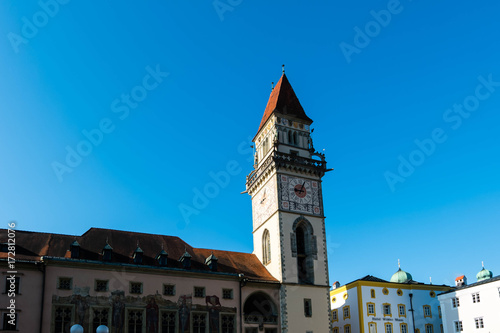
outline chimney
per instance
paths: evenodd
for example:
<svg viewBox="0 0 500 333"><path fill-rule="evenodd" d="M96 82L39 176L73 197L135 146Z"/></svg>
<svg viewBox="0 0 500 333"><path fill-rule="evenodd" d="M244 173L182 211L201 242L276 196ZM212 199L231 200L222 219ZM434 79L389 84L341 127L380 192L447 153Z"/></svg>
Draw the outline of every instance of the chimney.
<svg viewBox="0 0 500 333"><path fill-rule="evenodd" d="M338 289L336 288L340 287L340 283L337 281L333 283L332 288L333 289Z"/></svg>
<svg viewBox="0 0 500 333"><path fill-rule="evenodd" d="M455 280L455 284L457 287L466 286L467 284L467 279L465 275L464 275L457 277Z"/></svg>

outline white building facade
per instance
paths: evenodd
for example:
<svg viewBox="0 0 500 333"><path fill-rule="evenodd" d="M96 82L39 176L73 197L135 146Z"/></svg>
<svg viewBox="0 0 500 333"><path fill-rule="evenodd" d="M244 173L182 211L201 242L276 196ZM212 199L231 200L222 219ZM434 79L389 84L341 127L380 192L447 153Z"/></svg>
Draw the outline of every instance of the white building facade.
<svg viewBox="0 0 500 333"><path fill-rule="evenodd" d="M467 332L483 332L487 333L500 332L500 276L483 279L470 285L464 285L460 286L455 290L438 295L442 311L444 329L444 333Z"/></svg>
<svg viewBox="0 0 500 333"><path fill-rule="evenodd" d="M340 287L331 290L330 295L332 311L332 319L333 333L437 333L442 332L441 310L436 294L451 290L449 286L418 283L412 280L409 274L410 279L404 282L389 282L369 275Z"/></svg>

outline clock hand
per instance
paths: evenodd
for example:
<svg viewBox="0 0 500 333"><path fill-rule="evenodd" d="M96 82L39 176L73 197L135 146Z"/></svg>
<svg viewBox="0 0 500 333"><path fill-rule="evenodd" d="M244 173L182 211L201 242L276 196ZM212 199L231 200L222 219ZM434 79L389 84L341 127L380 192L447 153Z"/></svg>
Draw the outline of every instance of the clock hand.
<svg viewBox="0 0 500 333"><path fill-rule="evenodd" d="M294 188L294 191L300 193L304 192L304 190L300 189Z"/></svg>
<svg viewBox="0 0 500 333"><path fill-rule="evenodd" d="M301 191L303 192L304 187L305 183L305 180L303 184L302 183Z"/></svg>

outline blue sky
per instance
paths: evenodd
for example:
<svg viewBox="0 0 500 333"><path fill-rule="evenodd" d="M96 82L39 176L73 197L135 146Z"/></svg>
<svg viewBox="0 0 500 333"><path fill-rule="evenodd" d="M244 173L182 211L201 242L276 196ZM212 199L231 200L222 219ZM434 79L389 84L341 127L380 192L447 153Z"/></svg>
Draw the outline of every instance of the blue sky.
<svg viewBox="0 0 500 333"><path fill-rule="evenodd" d="M499 132L500 72L498 37L500 4L488 0L482 3L413 1L260 2L241 0L191 3L156 1L59 2L0 2L0 157L0 222L17 221L19 229L80 235L92 226L179 236L196 247L252 252L251 201L244 192L245 176L252 170L250 143L262 117L273 81L278 81L284 63L287 75L313 125L315 148L326 153L328 166L336 169L325 176L323 185L331 282L339 280L342 284L369 274L388 279L397 269L397 259L418 281L451 284L456 276L466 274L473 282L482 262L496 274L500 272L497 241L500 228ZM212 176L230 168L229 183L220 185L215 196L194 206L195 193L213 181ZM86 153L80 160L74 157L67 164L68 151L80 149ZM187 218L182 216L180 206L197 210ZM85 145L85 133L92 136L95 144Z"/></svg>

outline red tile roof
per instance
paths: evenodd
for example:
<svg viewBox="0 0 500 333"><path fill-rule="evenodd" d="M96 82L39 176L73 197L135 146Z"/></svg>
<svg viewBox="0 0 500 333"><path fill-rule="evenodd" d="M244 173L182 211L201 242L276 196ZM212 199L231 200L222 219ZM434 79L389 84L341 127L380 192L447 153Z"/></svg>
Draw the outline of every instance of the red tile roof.
<svg viewBox="0 0 500 333"><path fill-rule="evenodd" d="M178 237L161 235L131 232L110 229L92 228L80 236L24 231L16 231L16 258L20 259L36 261L40 260L42 256L47 256L59 258L70 258L70 245L76 240L80 245L80 259L93 260L98 261L102 260L102 251L107 241L113 249L113 258L111 262L133 264L132 255L138 244L144 252L143 257L143 264L149 266L159 266L156 257L163 248L168 254L168 267L182 268L181 263L177 261L186 250L192 255L191 264L191 271L210 271L204 260L212 253L218 258L217 272L239 274L243 274L250 279L268 281L277 281L266 269L254 254L237 252L194 248ZM6 229L0 229L0 243L7 243L7 233ZM7 254L0 252L0 259L5 259Z"/></svg>
<svg viewBox="0 0 500 333"><path fill-rule="evenodd" d="M463 279L465 276L466 275L463 275L458 277L454 280L457 281Z"/></svg>
<svg viewBox="0 0 500 333"><path fill-rule="evenodd" d="M309 124L313 122L305 113L296 95L285 74L283 74L271 93L263 116L258 131L259 132L274 111L286 116L287 115L303 120Z"/></svg>

